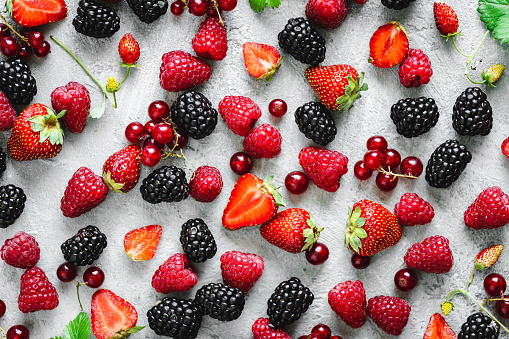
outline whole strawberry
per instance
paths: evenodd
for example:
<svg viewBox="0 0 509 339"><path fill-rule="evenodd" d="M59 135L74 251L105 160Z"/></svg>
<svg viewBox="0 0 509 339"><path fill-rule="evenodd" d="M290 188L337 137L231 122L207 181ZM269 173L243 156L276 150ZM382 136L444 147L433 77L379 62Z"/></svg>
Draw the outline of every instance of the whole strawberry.
<svg viewBox="0 0 509 339"><path fill-rule="evenodd" d="M118 46L118 51L123 63L127 65L134 65L138 60L140 56L140 48L138 42L134 38L131 33L126 33L121 39Z"/></svg>
<svg viewBox="0 0 509 339"><path fill-rule="evenodd" d="M230 130L237 135L244 136L252 129L258 119L261 117L262 113L258 105L254 101L247 97L241 96L225 96L219 103L219 112Z"/></svg>
<svg viewBox="0 0 509 339"><path fill-rule="evenodd" d="M346 281L335 286L328 294L328 302L333 311L348 325L353 328L359 328L364 325L367 317L367 304L365 291L362 282L358 280L354 281Z"/></svg>
<svg viewBox="0 0 509 339"><path fill-rule="evenodd" d="M192 178L189 183L189 194L196 200L202 202L211 202L216 199L221 192L223 185L222 178L220 172L217 168L209 166L200 166L195 171Z"/></svg>
<svg viewBox="0 0 509 339"><path fill-rule="evenodd" d="M494 186L495 187L490 187L484 190L468 208L464 214L464 219L466 226L475 229L490 229L502 227L509 223L509 196L502 191L500 187Z"/></svg>
<svg viewBox="0 0 509 339"><path fill-rule="evenodd" d="M245 138L243 145L246 153L255 158L273 158L279 155L281 151L282 138L280 132L274 127L268 124L262 124L248 133Z"/></svg>
<svg viewBox="0 0 509 339"><path fill-rule="evenodd" d="M16 112L12 106L9 100L1 90L0 93L0 131L6 131L13 127L16 117Z"/></svg>
<svg viewBox="0 0 509 339"><path fill-rule="evenodd" d="M368 313L374 323L378 326L385 332L392 335L399 336L407 324L411 309L410 305L404 300L396 297L386 296L378 296L368 300Z"/></svg>
<svg viewBox="0 0 509 339"><path fill-rule="evenodd" d="M246 295L249 291L262 275L264 268L264 263L263 258L255 254L239 252L240 251L228 251L223 254L220 259L221 265L221 273L225 284L230 286L239 288Z"/></svg>
<svg viewBox="0 0 509 339"><path fill-rule="evenodd" d="M215 17L207 17L200 25L198 31L192 41L192 46L197 55L200 57L219 61L225 59L227 52L227 33L224 24L221 24L219 18Z"/></svg>
<svg viewBox="0 0 509 339"><path fill-rule="evenodd" d="M364 83L364 73L359 74L352 66L343 64L338 65L310 67L305 71L305 75L310 85L324 106L332 110L343 112L351 108L356 100L361 99L361 91L367 91L368 85Z"/></svg>
<svg viewBox="0 0 509 339"><path fill-rule="evenodd" d="M423 242L412 245L408 250L404 257L405 264L411 268L430 273L440 274L449 272L454 264L454 259L449 246L449 239L439 235L426 238Z"/></svg>
<svg viewBox="0 0 509 339"><path fill-rule="evenodd" d="M210 66L199 58L195 57L188 53L180 50L165 53L162 57L162 63L160 67L160 86L164 89L171 92L178 92L203 84L209 80L212 70Z"/></svg>
<svg viewBox="0 0 509 339"><path fill-rule="evenodd" d="M86 127L88 117L90 113L91 101L89 92L86 87L76 82L69 82L67 85L56 88L51 94L51 103L54 110L58 112L66 111L64 115L61 119L62 123L66 126L69 131L73 133L81 133Z"/></svg>
<svg viewBox="0 0 509 339"><path fill-rule="evenodd" d="M42 310L51 310L57 307L59 303L58 294L55 288L41 269L37 267L33 267L26 271L21 277L21 282L20 293L18 299L18 307L21 312L26 313Z"/></svg>
<svg viewBox="0 0 509 339"><path fill-rule="evenodd" d="M320 188L330 192L336 192L340 186L340 177L347 173L348 158L344 155L336 151L332 151L327 149L314 147L308 147L301 150L299 154L299 162L302 167L310 179Z"/></svg>
<svg viewBox="0 0 509 339"><path fill-rule="evenodd" d="M345 19L347 15L347 8L345 0L309 0L306 6L305 12L307 17L314 23L319 26L326 29L333 29L339 27Z"/></svg>
<svg viewBox="0 0 509 339"><path fill-rule="evenodd" d="M140 176L140 168L141 150L138 145L130 145L110 156L104 164L103 167L103 180L108 187L116 192L121 192L126 193L136 186Z"/></svg>
<svg viewBox="0 0 509 339"><path fill-rule="evenodd" d="M152 286L157 292L165 294L176 292L181 292L188 291L196 285L198 281L198 277L194 270L190 265L190 261L185 254L177 253L166 260L158 269L154 274L152 278Z"/></svg>
<svg viewBox="0 0 509 339"><path fill-rule="evenodd" d="M23 111L17 118L14 124L12 132L8 142L7 147L13 159L18 161L22 161L52 158L58 155L62 148L64 137L58 118L52 110L43 104L32 104Z"/></svg>
<svg viewBox="0 0 509 339"><path fill-rule="evenodd" d="M345 236L345 243L346 247L363 256L371 256L381 251L398 243L402 235L402 229L395 215L381 205L369 200L362 200L350 207Z"/></svg>
<svg viewBox="0 0 509 339"><path fill-rule="evenodd" d="M426 201L421 198L415 193L405 193L401 198L399 202L395 206L394 213L397 217L401 226L406 226L424 225L431 222L434 216L434 210L432 206Z"/></svg>
<svg viewBox="0 0 509 339"><path fill-rule="evenodd" d="M17 268L26 269L30 268L36 265L40 258L40 249L38 244L34 237L24 232L20 231L15 234L13 238L5 240L5 242L0 251L1 258L9 265Z"/></svg>
<svg viewBox="0 0 509 339"><path fill-rule="evenodd" d="M270 243L290 253L298 253L310 248L316 243L323 228L318 228L311 214L303 209L297 208L289 208L279 213L269 221L263 224L260 229L261 236Z"/></svg>
<svg viewBox="0 0 509 339"><path fill-rule="evenodd" d="M483 270L489 268L495 264L498 260L504 248L503 244L498 244L484 249L480 252L479 252L477 256L474 264L476 269Z"/></svg>
<svg viewBox="0 0 509 339"><path fill-rule="evenodd" d="M442 2L435 2L433 8L436 26L440 33L443 37L448 38L453 37L460 34L458 30L459 25L457 16L454 10L448 5Z"/></svg>
<svg viewBox="0 0 509 339"><path fill-rule="evenodd" d="M275 329L271 326L269 326L270 320L267 318L258 318L252 326L253 339L291 339L291 337L288 333L281 329Z"/></svg>

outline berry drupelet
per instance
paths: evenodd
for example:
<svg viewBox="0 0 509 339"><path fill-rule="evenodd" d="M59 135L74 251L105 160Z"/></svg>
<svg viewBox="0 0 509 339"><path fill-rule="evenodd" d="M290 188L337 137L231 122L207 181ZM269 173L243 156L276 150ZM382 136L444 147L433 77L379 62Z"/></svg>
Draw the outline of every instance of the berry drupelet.
<svg viewBox="0 0 509 339"><path fill-rule="evenodd" d="M157 335L168 336L174 339L196 339L202 320L202 312L198 305L192 300L186 300L167 297L156 303L147 313L149 326Z"/></svg>
<svg viewBox="0 0 509 339"><path fill-rule="evenodd" d="M116 13L110 8L92 0L80 0L77 11L77 15L73 20L72 24L77 32L95 38L103 38L110 37L120 29L120 19Z"/></svg>
<svg viewBox="0 0 509 339"><path fill-rule="evenodd" d="M12 104L21 105L28 105L37 93L36 79L32 76L30 68L24 61L18 58L10 58L6 60L0 61L0 89L8 98Z"/></svg>
<svg viewBox="0 0 509 339"><path fill-rule="evenodd" d="M204 95L193 90L182 93L173 104L171 108L171 117L173 122L186 134L195 139L201 139L211 134L215 128L218 120L218 111L212 107L212 104Z"/></svg>
<svg viewBox="0 0 509 339"><path fill-rule="evenodd" d="M145 23L152 23L167 12L168 6L168 0L126 0L129 6L140 20Z"/></svg>
<svg viewBox="0 0 509 339"><path fill-rule="evenodd" d="M436 188L446 188L450 186L457 180L472 158L472 154L467 149L464 145L460 144L457 140L447 140L436 149L431 156L427 164L425 178L429 185Z"/></svg>
<svg viewBox="0 0 509 339"><path fill-rule="evenodd" d="M420 97L415 99L411 98L402 99L392 106L391 111L391 118L397 129L398 133L408 138L416 137L428 132L432 128L436 125L439 118L439 111L434 99L430 98Z"/></svg>
<svg viewBox="0 0 509 339"><path fill-rule="evenodd" d="M182 231L181 229L180 239L184 252L191 261L196 262L203 262L213 257L217 251L217 246L214 238L210 230L204 221L199 218L191 219L182 225Z"/></svg>
<svg viewBox="0 0 509 339"><path fill-rule="evenodd" d="M311 139L318 144L324 146L333 141L337 132L334 120L329 110L320 102L309 102L298 108L295 113L295 120L300 130L307 138Z"/></svg>
<svg viewBox="0 0 509 339"><path fill-rule="evenodd" d="M146 177L140 187L140 191L144 200L150 203L155 204L163 202L178 202L185 199L189 196L188 184L186 178L185 172L180 168L173 166L164 166L155 170Z"/></svg>
<svg viewBox="0 0 509 339"><path fill-rule="evenodd" d="M96 260L97 260L107 245L107 238L105 234L101 233L97 227L90 225L79 230L77 234L64 242L61 246L61 250L64 256L65 260L75 266L84 266L91 265Z"/></svg>
<svg viewBox="0 0 509 339"><path fill-rule="evenodd" d="M456 100L453 110L453 127L458 134L472 136L479 135L484 136L489 134L492 128L493 121L492 108L485 93L478 87L470 87L465 90Z"/></svg>
<svg viewBox="0 0 509 339"><path fill-rule="evenodd" d="M500 327L495 321L491 319L488 315L479 312L473 314L468 317L466 322L462 325L460 333L458 335L458 339L497 339L499 335Z"/></svg>
<svg viewBox="0 0 509 339"><path fill-rule="evenodd" d="M386 7L390 9L399 10L409 7L410 3L416 1L414 0L381 0L382 4Z"/></svg>
<svg viewBox="0 0 509 339"><path fill-rule="evenodd" d="M302 17L289 19L285 27L278 35L279 45L283 50L291 55L300 62L314 66L316 66L322 62L325 58L326 48L324 39L316 29L311 25L309 21Z"/></svg>
<svg viewBox="0 0 509 339"><path fill-rule="evenodd" d="M0 186L0 228L6 228L14 223L19 217L23 211L25 206L26 198L23 189L20 188L13 185Z"/></svg>
<svg viewBox="0 0 509 339"><path fill-rule="evenodd" d="M222 321L231 321L237 319L242 313L245 303L245 298L244 294L240 289L222 284L211 283L201 287L196 293L194 301L199 305L200 305L204 313L215 319Z"/></svg>

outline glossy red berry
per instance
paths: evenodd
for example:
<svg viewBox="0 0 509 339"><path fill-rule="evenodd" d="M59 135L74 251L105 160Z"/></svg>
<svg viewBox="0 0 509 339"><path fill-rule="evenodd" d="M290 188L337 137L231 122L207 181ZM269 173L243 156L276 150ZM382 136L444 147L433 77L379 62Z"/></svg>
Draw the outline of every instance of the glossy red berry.
<svg viewBox="0 0 509 339"><path fill-rule="evenodd" d="M167 147L171 150L177 151L182 149L187 145L189 138L186 134L183 133L180 129L176 128L174 128L174 136L171 141L167 143Z"/></svg>
<svg viewBox="0 0 509 339"><path fill-rule="evenodd" d="M125 132L125 136L127 140L131 143L139 143L145 137L146 133L143 125L139 122L132 122L126 127Z"/></svg>
<svg viewBox="0 0 509 339"><path fill-rule="evenodd" d="M508 300L499 300L496 302L496 306L495 308L498 315L503 318L508 319L509 319L509 300L509 295L504 295L504 299L508 299Z"/></svg>
<svg viewBox="0 0 509 339"><path fill-rule="evenodd" d="M487 276L484 280L484 288L487 294L494 297L500 297L505 292L506 288L507 287L505 278L501 275L496 273L492 273Z"/></svg>
<svg viewBox="0 0 509 339"><path fill-rule="evenodd" d="M342 337L338 336L333 336L329 339L344 339Z"/></svg>
<svg viewBox="0 0 509 339"><path fill-rule="evenodd" d="M307 190L309 183L308 177L303 172L299 171L292 171L286 176L285 181L285 186L288 191L293 194L298 195L303 193Z"/></svg>
<svg viewBox="0 0 509 339"><path fill-rule="evenodd" d="M176 16L179 16L183 14L185 7L184 3L180 0L177 0L172 3L170 7L171 13Z"/></svg>
<svg viewBox="0 0 509 339"><path fill-rule="evenodd" d="M60 281L64 282L68 282L72 281L76 278L77 274L77 268L72 264L68 262L66 262L62 264L57 268L57 276Z"/></svg>
<svg viewBox="0 0 509 339"><path fill-rule="evenodd" d="M322 243L318 242L317 241L310 249L306 250L306 258L309 263L313 265L320 265L322 264L328 259L329 255L329 251L326 245Z"/></svg>
<svg viewBox="0 0 509 339"><path fill-rule="evenodd" d="M44 34L38 31L34 31L30 33L28 37L28 42L32 48L38 48L42 47L43 43L45 42L45 38Z"/></svg>
<svg viewBox="0 0 509 339"><path fill-rule="evenodd" d="M384 160L384 155L382 151L378 150L371 150L364 154L364 166L369 169L374 170L375 170L381 166Z"/></svg>
<svg viewBox="0 0 509 339"><path fill-rule="evenodd" d="M6 305L3 300L0 300L0 318L1 318L5 315L6 309Z"/></svg>
<svg viewBox="0 0 509 339"><path fill-rule="evenodd" d="M387 141L384 137L380 136L373 136L368 139L366 145L368 150L378 150L383 151L387 149L388 145Z"/></svg>
<svg viewBox="0 0 509 339"><path fill-rule="evenodd" d="M44 41L41 47L33 49L33 53L38 57L40 58L44 58L50 53L51 49L51 47L48 41Z"/></svg>
<svg viewBox="0 0 509 339"><path fill-rule="evenodd" d="M354 252L352 255L351 259L351 263L354 268L359 269L363 269L367 268L370 264L370 257L368 256L362 256L357 253Z"/></svg>
<svg viewBox="0 0 509 339"><path fill-rule="evenodd" d="M384 173L380 172L377 175L376 180L376 184L379 189L383 191L390 191L394 189L397 186L398 182L398 177L388 173Z"/></svg>
<svg viewBox="0 0 509 339"><path fill-rule="evenodd" d="M29 339L29 333L30 335L28 328L22 325L17 325L13 326L8 330L6 335L6 339Z"/></svg>
<svg viewBox="0 0 509 339"><path fill-rule="evenodd" d="M297 339L308 339L308 335L303 335L304 336L301 336Z"/></svg>
<svg viewBox="0 0 509 339"><path fill-rule="evenodd" d="M151 103L148 108L148 114L151 120L155 122L162 122L162 121L170 116L170 109L169 105L165 102L161 100L158 100ZM183 3L180 0L179 1L179 3Z"/></svg>
<svg viewBox="0 0 509 339"><path fill-rule="evenodd" d="M188 6L189 10L193 15L198 16L204 16L207 11L207 6L208 8L207 1L205 0L189 0L188 2Z"/></svg>
<svg viewBox="0 0 509 339"><path fill-rule="evenodd" d="M411 269L405 268L400 270L395 274L394 279L395 286L400 290L406 292L411 290L415 288L418 282L418 278L416 272Z"/></svg>
<svg viewBox="0 0 509 339"><path fill-rule="evenodd" d="M401 156L399 152L394 149L388 149L384 151L384 161L382 165L386 170L390 170L392 171L396 170L399 166L401 162Z"/></svg>
<svg viewBox="0 0 509 339"><path fill-rule="evenodd" d="M0 41L5 37L7 37L11 36L11 32L7 25L6 26L3 22L1 25L0 23Z"/></svg>
<svg viewBox="0 0 509 339"><path fill-rule="evenodd" d="M218 11L221 12L221 11L218 6L217 11L216 8L213 2L209 2L208 5L206 15L210 17L219 17L219 15Z"/></svg>
<svg viewBox="0 0 509 339"><path fill-rule="evenodd" d="M373 174L373 170L366 167L364 163L364 161L360 160L355 164L354 169L354 174L357 179L361 180L365 180L369 179L372 175Z"/></svg>
<svg viewBox="0 0 509 339"><path fill-rule="evenodd" d="M4 37L0 42L0 49L1 53L7 57L12 57L17 55L19 51L20 46L15 38L11 37Z"/></svg>
<svg viewBox="0 0 509 339"><path fill-rule="evenodd" d="M218 0L218 5L221 10L226 11L230 11L236 8L237 4L237 0Z"/></svg>
<svg viewBox="0 0 509 339"><path fill-rule="evenodd" d="M93 266L89 268L84 272L83 276L83 280L86 285L91 288L99 288L103 283L105 279L105 275L103 271L103 270L98 267Z"/></svg>
<svg viewBox="0 0 509 339"><path fill-rule="evenodd" d="M32 49L25 43L21 43L17 56L21 59L25 60L28 59L32 56Z"/></svg>
<svg viewBox="0 0 509 339"><path fill-rule="evenodd" d="M142 148L141 161L145 166L152 167L156 165L160 162L161 158L161 150L157 147L154 145L147 145Z"/></svg>
<svg viewBox="0 0 509 339"><path fill-rule="evenodd" d="M243 175L251 171L251 170L253 166L253 162L250 156L247 154L243 152L238 152L234 154L233 154L230 160L230 166L233 172L239 175Z"/></svg>
<svg viewBox="0 0 509 339"><path fill-rule="evenodd" d="M157 123L156 121L150 120L151 121L146 122L144 126L145 132L147 135L151 136L154 128Z"/></svg>
<svg viewBox="0 0 509 339"><path fill-rule="evenodd" d="M423 170L423 165L420 159L416 157L411 156L404 159L403 159L400 166L400 170L402 174L411 175L411 176L418 177L422 174Z"/></svg>
<svg viewBox="0 0 509 339"><path fill-rule="evenodd" d="M322 336L318 334L313 334L313 333L311 334L306 338L311 339L322 339Z"/></svg>
<svg viewBox="0 0 509 339"><path fill-rule="evenodd" d="M315 334L320 336L321 339L329 339L331 336L331 331L330 327L324 324L319 324L315 326L314 326L311 332L311 334Z"/></svg>
<svg viewBox="0 0 509 339"><path fill-rule="evenodd" d="M173 130L171 126L165 123L161 123L163 124L157 124L154 128L152 132L152 136L157 143L164 144L168 143L173 139L174 135L174 134Z"/></svg>
<svg viewBox="0 0 509 339"><path fill-rule="evenodd" d="M281 117L285 115L287 111L287 106L286 102L280 99L273 99L269 104L269 113L274 116L277 117Z"/></svg>
<svg viewBox="0 0 509 339"><path fill-rule="evenodd" d="M145 138L145 140L143 142L142 147L144 147L150 145L151 147L155 147L161 150L164 148L164 145L157 142L153 138L149 137L151 138Z"/></svg>

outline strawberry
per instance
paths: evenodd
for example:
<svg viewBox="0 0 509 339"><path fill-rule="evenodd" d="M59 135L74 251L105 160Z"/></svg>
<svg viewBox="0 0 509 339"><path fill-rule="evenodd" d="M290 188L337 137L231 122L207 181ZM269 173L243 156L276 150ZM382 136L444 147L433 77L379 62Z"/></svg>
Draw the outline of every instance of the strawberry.
<svg viewBox="0 0 509 339"><path fill-rule="evenodd" d="M234 133L241 136L245 136L253 127L258 119L261 117L262 113L258 105L250 98L242 96L225 96L219 103L219 112L229 129Z"/></svg>
<svg viewBox="0 0 509 339"><path fill-rule="evenodd" d="M405 264L410 268L412 268L429 273L441 274L449 272L451 270L454 263L454 259L449 245L449 241L446 237L435 235L437 236L432 236L425 239L420 243L415 243L409 248L404 257Z"/></svg>
<svg viewBox="0 0 509 339"><path fill-rule="evenodd" d="M57 117L52 110L43 104L33 104L28 107L17 117L7 146L12 158L17 161L21 161L52 158L58 155L62 148L64 136L58 120L63 114L62 112Z"/></svg>
<svg viewBox="0 0 509 339"><path fill-rule="evenodd" d="M67 7L64 0L8 0L6 5L13 19L20 25L26 27L32 27L63 20L67 15Z"/></svg>
<svg viewBox="0 0 509 339"><path fill-rule="evenodd" d="M500 80L500 79L505 70L505 66L500 64L496 64L491 66L487 69L487 71L482 73L482 79L491 87L497 87L493 84Z"/></svg>
<svg viewBox="0 0 509 339"><path fill-rule="evenodd" d="M151 225L132 230L127 233L124 238L124 246L125 252L129 257L135 261L140 261L151 260L155 255L162 232L162 227L159 225Z"/></svg>
<svg viewBox="0 0 509 339"><path fill-rule="evenodd" d="M198 31L192 41L192 46L197 55L202 58L215 60L219 61L224 59L226 56L228 47L227 44L227 33L224 24L221 24L219 18L215 17L207 17L200 25Z"/></svg>
<svg viewBox="0 0 509 339"><path fill-rule="evenodd" d="M458 18L455 12L452 7L442 2L435 2L433 8L436 26L442 36L448 39L448 38L453 37L459 35L458 28L459 27Z"/></svg>
<svg viewBox="0 0 509 339"><path fill-rule="evenodd" d="M51 103L53 108L56 112L60 112L66 110L65 114L61 119L62 123L66 126L69 131L73 133L81 133L86 127L88 117L90 113L91 101L89 92L86 87L76 82L69 82L67 85L56 88L51 94Z"/></svg>
<svg viewBox="0 0 509 339"><path fill-rule="evenodd" d="M332 110L343 112L351 108L356 100L361 98L361 91L367 91L368 85L364 82L364 73L359 74L352 66L343 64L338 65L310 67L305 71L305 75L310 85L317 95L323 105Z"/></svg>
<svg viewBox="0 0 509 339"><path fill-rule="evenodd" d="M166 53L162 57L162 63L160 67L160 86L164 89L171 92L176 92L181 91L203 84L208 81L211 76L212 68L206 63L200 59L184 51L177 50Z"/></svg>
<svg viewBox="0 0 509 339"><path fill-rule="evenodd" d="M378 68L390 68L401 62L407 55L409 50L409 41L405 28L397 22L394 21L379 27L370 40L370 56L368 61Z"/></svg>
<svg viewBox="0 0 509 339"><path fill-rule="evenodd" d="M140 176L140 168L141 150L138 145L130 145L110 156L104 164L103 167L103 180L108 187L116 192L128 193L132 188L134 188L138 181Z"/></svg>
<svg viewBox="0 0 509 339"><path fill-rule="evenodd" d="M345 235L345 241L346 247L363 256L370 256L379 252L398 243L402 235L402 229L398 221L396 216L383 206L370 200L361 200L349 209L349 218L347 222L347 227Z"/></svg>
<svg viewBox="0 0 509 339"><path fill-rule="evenodd" d="M220 259L221 265L221 273L225 284L229 286L239 288L246 295L256 282L261 276L265 267L263 258L255 254L239 252L240 251L228 251L223 254Z"/></svg>
<svg viewBox="0 0 509 339"><path fill-rule="evenodd" d="M324 229L317 227L311 214L304 210L299 208L289 208L279 213L272 219L261 226L260 231L262 237L270 243L290 253L298 253L310 248L317 242L320 232Z"/></svg>
<svg viewBox="0 0 509 339"><path fill-rule="evenodd" d="M272 79L273 75L281 65L282 59L279 52L273 46L250 42L248 42L243 44L243 53L246 69L249 74L259 80L264 79L270 82Z"/></svg>
<svg viewBox="0 0 509 339"><path fill-rule="evenodd" d="M138 42L134 38L131 33L126 33L121 39L118 46L118 51L123 63L127 65L134 65L138 60L140 56L140 48Z"/></svg>
<svg viewBox="0 0 509 339"><path fill-rule="evenodd" d="M109 290L105 289L100 289L93 294L91 304L91 314L92 330L95 336L99 339L115 338L116 339L127 338L132 334L141 331L144 327L136 326L138 315L136 310L133 305Z"/></svg>
<svg viewBox="0 0 509 339"><path fill-rule="evenodd" d="M349 326L355 329L363 326L366 320L367 316L366 310L367 304L365 290L361 281L357 280L355 281L346 281L335 286L328 294L328 302L333 311Z"/></svg>
<svg viewBox="0 0 509 339"><path fill-rule="evenodd" d="M508 137L502 142L501 147L502 153L507 157L509 158L509 137Z"/></svg>
<svg viewBox="0 0 509 339"><path fill-rule="evenodd" d="M278 210L279 206L286 206L282 196L272 184L273 175L263 180L252 174L248 173L238 179L232 191L227 205L223 213L222 219L222 223L225 228L229 230L236 230L248 226L253 226L261 224L268 221L274 217Z"/></svg>
<svg viewBox="0 0 509 339"><path fill-rule="evenodd" d="M333 29L339 27L345 19L347 15L347 11L346 0L309 0L306 6L305 12L307 17L314 23L319 26L326 29Z"/></svg>
<svg viewBox="0 0 509 339"><path fill-rule="evenodd" d="M503 250L504 246L501 244L484 249L477 256L475 262L475 267L480 270L484 270L494 265L498 260Z"/></svg>
<svg viewBox="0 0 509 339"><path fill-rule="evenodd" d="M438 313L434 313L430 318L429 323L424 335L423 339L458 339L455 333L448 324L445 320L443 316Z"/></svg>

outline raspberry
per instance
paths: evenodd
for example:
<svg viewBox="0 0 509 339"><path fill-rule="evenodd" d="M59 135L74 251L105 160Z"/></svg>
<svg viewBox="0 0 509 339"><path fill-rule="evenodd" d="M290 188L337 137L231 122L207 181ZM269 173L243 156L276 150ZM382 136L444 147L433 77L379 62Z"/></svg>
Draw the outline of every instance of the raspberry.
<svg viewBox="0 0 509 339"><path fill-rule="evenodd" d="M26 271L21 277L21 283L20 294L18 298L18 306L21 312L26 313L42 310L51 310L57 307L59 303L58 294L55 288L48 279L45 273L39 267L33 267Z"/></svg>
<svg viewBox="0 0 509 339"><path fill-rule="evenodd" d="M408 250L404 257L405 264L411 268L430 273L440 274L449 272L453 266L454 260L449 245L449 239L439 235L426 238L423 242L412 245Z"/></svg>
<svg viewBox="0 0 509 339"><path fill-rule="evenodd" d="M333 311L348 325L353 328L359 328L364 325L367 316L366 311L366 304L367 306L365 291L362 282L358 280L354 281L346 281L335 286L328 294L328 302Z"/></svg>
<svg viewBox="0 0 509 339"><path fill-rule="evenodd" d="M90 111L91 103L90 94L86 87L76 82L69 82L67 85L56 88L51 94L51 103L54 110L58 113L66 109L65 115L60 119L70 132L75 133L80 133L85 129Z"/></svg>
<svg viewBox="0 0 509 339"><path fill-rule="evenodd" d="M222 178L220 172L217 168L209 166L201 166L197 168L189 184L189 194L196 200L202 202L210 202L216 199L222 190L223 184Z"/></svg>
<svg viewBox="0 0 509 339"><path fill-rule="evenodd" d="M252 326L253 339L291 339L291 336L282 329L274 329L269 326L269 319L265 318L258 318Z"/></svg>
<svg viewBox="0 0 509 339"><path fill-rule="evenodd" d="M35 238L28 234L21 231L15 234L13 238L6 240L0 251L1 257L8 265L23 269L27 269L36 265L40 258L40 248Z"/></svg>
<svg viewBox="0 0 509 339"><path fill-rule="evenodd" d="M10 129L13 125L17 115L9 100L1 90L0 92L0 131L6 131Z"/></svg>
<svg viewBox="0 0 509 339"><path fill-rule="evenodd" d="M275 128L268 124L262 124L262 125L254 129L247 134L243 144L246 153L255 158L273 158L279 155L281 151L282 138L280 132Z"/></svg>
<svg viewBox="0 0 509 339"><path fill-rule="evenodd" d="M208 17L201 23L197 32L192 41L192 47L199 57L220 61L226 57L227 49L227 33L224 24L221 24L217 17Z"/></svg>
<svg viewBox="0 0 509 339"><path fill-rule="evenodd" d="M223 254L220 259L221 263L221 271L224 283L232 287L236 287L246 294L247 294L262 274L264 269L264 263L263 258L255 254L239 252L240 251L228 251Z"/></svg>
<svg viewBox="0 0 509 339"><path fill-rule="evenodd" d="M183 51L178 50L165 53L162 57L162 63L160 67L160 86L164 89L171 92L177 92L203 84L209 80L212 70L210 66L199 58L195 57L188 53Z"/></svg>
<svg viewBox="0 0 509 339"><path fill-rule="evenodd" d="M305 12L307 17L314 23L319 26L326 29L333 29L339 27L345 19L347 15L347 8L345 0L311 0L307 3Z"/></svg>
<svg viewBox="0 0 509 339"><path fill-rule="evenodd" d="M299 162L302 167L310 179L320 188L330 192L335 192L340 186L340 180L341 176L347 173L348 158L344 155L336 151L332 151L327 149L312 147L308 147L301 150L299 154Z"/></svg>
<svg viewBox="0 0 509 339"><path fill-rule="evenodd" d="M399 73L400 81L403 86L408 88L415 87L419 87L423 84L428 84L433 73L430 61L428 57L422 50L418 49L410 49L407 56L401 63L399 69Z"/></svg>
<svg viewBox="0 0 509 339"><path fill-rule="evenodd" d="M185 254L177 253L166 260L158 269L154 274L152 278L152 286L157 292L165 294L176 292L180 292L187 291L194 287L198 281L198 277L194 270L190 265L190 261Z"/></svg>
<svg viewBox="0 0 509 339"><path fill-rule="evenodd" d="M399 202L395 206L394 213L398 218L401 225L406 226L424 225L430 223L434 216L434 210L432 206L426 201L421 198L415 193L405 193L401 198Z"/></svg>
<svg viewBox="0 0 509 339"><path fill-rule="evenodd" d="M464 214L464 219L466 226L476 229L492 229L501 227L509 223L509 196L504 193L501 189L502 188L494 186L496 187L490 187L484 190L468 208Z"/></svg>
<svg viewBox="0 0 509 339"><path fill-rule="evenodd" d="M396 297L386 296L376 296L368 300L368 313L377 326L378 326L385 332L392 335L400 335L407 324L411 309L410 305L404 300Z"/></svg>
<svg viewBox="0 0 509 339"><path fill-rule="evenodd" d="M262 113L258 105L254 101L247 97L239 96L226 96L219 102L219 112L230 130L237 135L244 136L252 129L258 119L261 117Z"/></svg>

